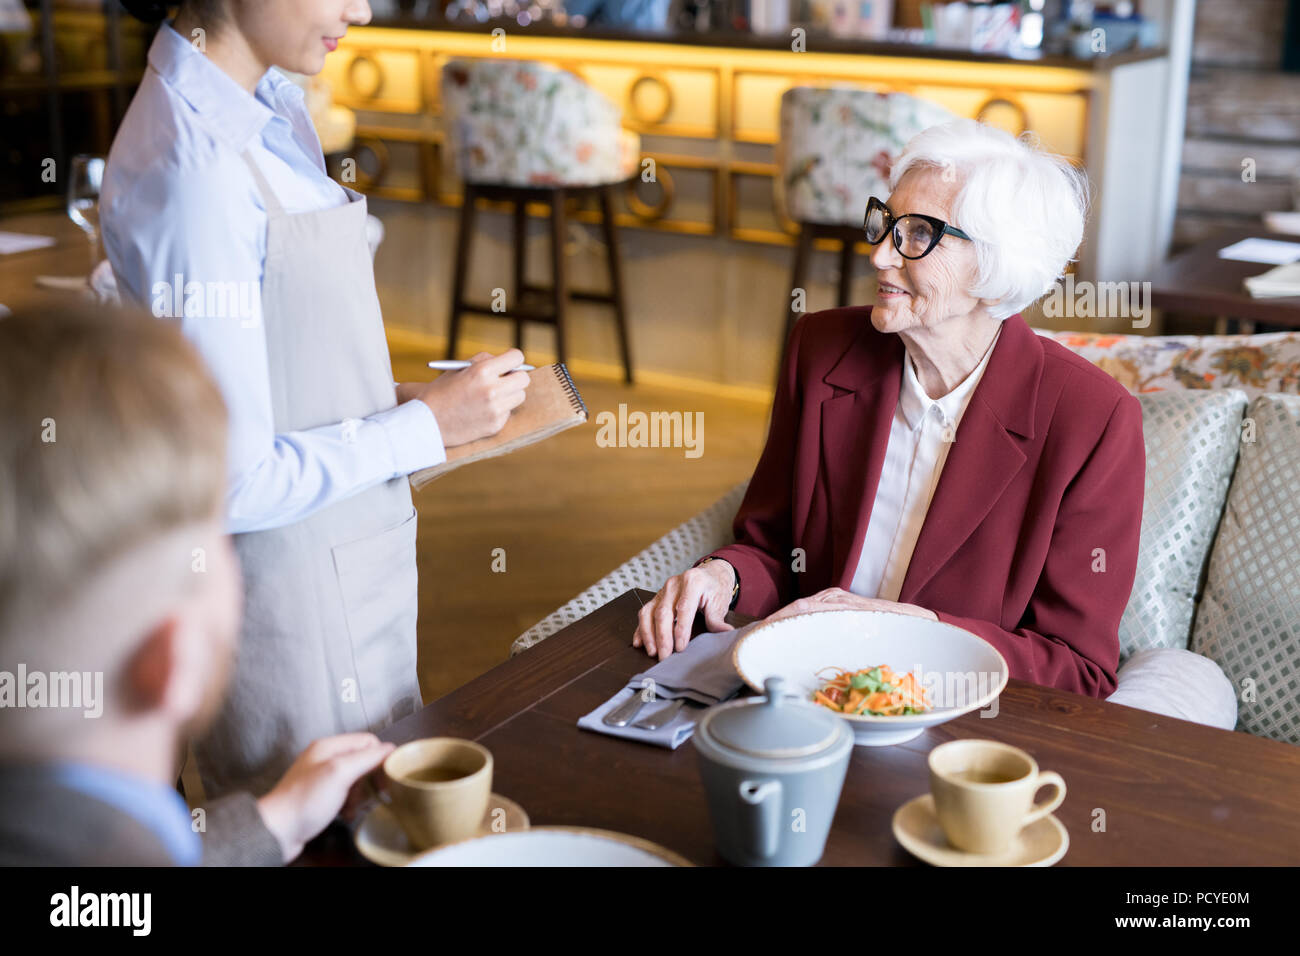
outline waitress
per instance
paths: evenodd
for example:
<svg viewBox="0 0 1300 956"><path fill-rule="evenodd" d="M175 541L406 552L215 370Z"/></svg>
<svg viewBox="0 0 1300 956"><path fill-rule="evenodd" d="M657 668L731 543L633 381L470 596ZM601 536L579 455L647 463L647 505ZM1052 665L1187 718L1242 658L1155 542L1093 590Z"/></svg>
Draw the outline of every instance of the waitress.
<svg viewBox="0 0 1300 956"><path fill-rule="evenodd" d="M476 356L472 367L423 383L394 384L367 241L365 199L328 178L319 142L297 86L271 68L316 75L348 29L371 19L366 0L184 0L175 21L161 26L149 51L147 71L115 138L105 175L100 208L106 249L124 298L176 319L204 357L222 389L230 414L228 518L244 574L245 620L234 678L216 721L193 750L208 799L239 788L264 793L312 739L345 731L377 730L421 706L416 664L416 519L406 475L446 460L446 448L497 433L526 393L521 352ZM167 3L124 0L131 14L153 23L165 17Z"/></svg>

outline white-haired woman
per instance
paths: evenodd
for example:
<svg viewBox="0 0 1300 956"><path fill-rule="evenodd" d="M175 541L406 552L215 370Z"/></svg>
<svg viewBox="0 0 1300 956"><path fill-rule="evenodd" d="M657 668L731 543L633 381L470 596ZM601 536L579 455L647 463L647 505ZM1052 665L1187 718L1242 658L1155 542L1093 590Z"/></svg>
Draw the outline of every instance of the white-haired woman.
<svg viewBox="0 0 1300 956"><path fill-rule="evenodd" d="M1081 241L1087 204L1086 179L1065 161L998 130L966 119L927 129L912 140L890 173L891 194L870 200L864 224L880 286L875 305L808 314L791 333L764 451L734 523L736 540L669 581L642 611L633 643L662 658L685 647L699 611L711 630L722 630L729 606L758 618L840 607L894 611L947 622L979 634L1004 654L1014 678L1102 697L1115 689L1119 623L1134 582L1143 502L1145 463L1140 403L1111 377L1053 341L1037 336L1019 313L1057 282Z"/></svg>

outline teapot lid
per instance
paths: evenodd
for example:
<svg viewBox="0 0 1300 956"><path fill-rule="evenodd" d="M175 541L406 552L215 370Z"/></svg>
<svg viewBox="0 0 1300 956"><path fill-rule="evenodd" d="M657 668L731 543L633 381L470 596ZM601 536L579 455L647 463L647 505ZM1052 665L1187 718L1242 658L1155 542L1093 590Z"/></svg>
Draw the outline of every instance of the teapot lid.
<svg viewBox="0 0 1300 956"><path fill-rule="evenodd" d="M764 683L766 696L719 708L709 715L707 731L719 744L731 750L759 758L778 759L812 756L825 750L834 744L842 732L839 720L824 709L802 703L786 694L784 681L778 677L770 677Z"/></svg>

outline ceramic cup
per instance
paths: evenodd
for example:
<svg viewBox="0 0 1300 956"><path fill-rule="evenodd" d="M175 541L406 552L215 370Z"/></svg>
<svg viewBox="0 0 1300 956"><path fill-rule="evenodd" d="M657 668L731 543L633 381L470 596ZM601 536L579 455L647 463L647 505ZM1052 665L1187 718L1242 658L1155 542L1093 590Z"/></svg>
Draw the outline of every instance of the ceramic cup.
<svg viewBox="0 0 1300 956"><path fill-rule="evenodd" d="M448 737L416 740L397 748L384 761L383 768L388 784L387 802L414 848L424 849L477 835L488 808L493 776L493 757L486 748L472 741Z"/></svg>
<svg viewBox="0 0 1300 956"><path fill-rule="evenodd" d="M1066 794L1065 784L1059 773L1040 771L1034 759L1024 751L1006 744L989 740L965 739L946 743L933 748L928 759L932 795L939 822L950 843L958 849L973 853L992 854L1006 850L1023 827L1047 815L1060 805ZM1050 785L1056 791L1047 802L1036 805L1033 801L1038 789Z"/></svg>

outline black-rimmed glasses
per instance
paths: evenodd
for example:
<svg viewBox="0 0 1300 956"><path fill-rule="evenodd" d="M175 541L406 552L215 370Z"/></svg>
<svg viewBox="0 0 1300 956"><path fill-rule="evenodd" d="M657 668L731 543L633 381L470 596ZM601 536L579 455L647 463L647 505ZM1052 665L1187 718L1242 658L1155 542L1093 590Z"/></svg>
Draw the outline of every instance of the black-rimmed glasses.
<svg viewBox="0 0 1300 956"><path fill-rule="evenodd" d="M891 232L896 249L902 257L913 260L921 258L930 253L945 234L970 241L969 235L937 218L920 214L907 214L896 217L883 202L874 197L870 197L866 210L863 227L867 241L874 245L880 243Z"/></svg>

